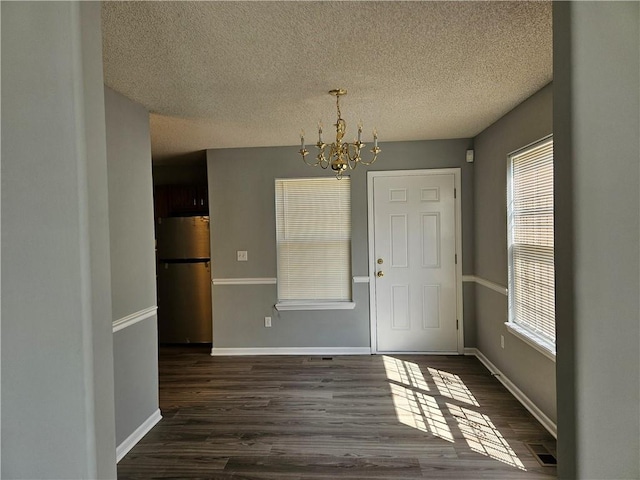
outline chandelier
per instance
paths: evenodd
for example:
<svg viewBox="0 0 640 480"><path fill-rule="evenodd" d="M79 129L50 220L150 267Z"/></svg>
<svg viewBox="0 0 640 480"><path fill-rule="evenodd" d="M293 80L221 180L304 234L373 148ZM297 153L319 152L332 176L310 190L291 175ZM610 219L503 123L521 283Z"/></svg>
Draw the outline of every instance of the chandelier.
<svg viewBox="0 0 640 480"><path fill-rule="evenodd" d="M330 166L338 179L342 178L343 174L347 169L355 169L359 163L367 166L372 164L376 161L378 153L382 150L377 146L377 130L373 130L374 145L370 151L373 155L372 159L367 162L363 161L360 155L365 145L361 140L362 126L361 121L358 125L357 139L353 143L343 142L343 138L346 132L346 122L341 116L340 104L339 103L340 97L347 94L347 91L343 89L334 89L327 92L336 97L337 116L337 120L335 124L336 130L336 137L335 142L330 145L325 144L322 139L322 124L318 123L318 142L315 144L319 151L314 162L307 161L306 157L310 152L305 148L304 131L301 131L301 148L299 151L305 164L312 166L319 166L325 170ZM328 146L329 148L328 158L324 155Z"/></svg>

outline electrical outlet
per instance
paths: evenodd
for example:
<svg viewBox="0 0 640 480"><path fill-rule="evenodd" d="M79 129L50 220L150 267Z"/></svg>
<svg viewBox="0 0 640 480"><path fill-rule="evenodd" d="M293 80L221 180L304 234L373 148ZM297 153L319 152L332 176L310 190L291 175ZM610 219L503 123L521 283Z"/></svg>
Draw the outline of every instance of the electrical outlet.
<svg viewBox="0 0 640 480"><path fill-rule="evenodd" d="M272 318L268 316L266 317L264 317L264 326L268 328L272 326Z"/></svg>
<svg viewBox="0 0 640 480"><path fill-rule="evenodd" d="M237 261L248 261L248 252L246 251L237 251Z"/></svg>
<svg viewBox="0 0 640 480"><path fill-rule="evenodd" d="M501 348L504 349L504 337L502 334L500 337Z"/></svg>

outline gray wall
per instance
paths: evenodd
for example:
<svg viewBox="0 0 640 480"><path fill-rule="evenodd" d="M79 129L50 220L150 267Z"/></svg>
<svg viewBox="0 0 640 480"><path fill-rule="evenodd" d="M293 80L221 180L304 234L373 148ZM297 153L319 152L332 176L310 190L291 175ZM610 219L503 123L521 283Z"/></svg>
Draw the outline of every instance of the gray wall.
<svg viewBox="0 0 640 480"><path fill-rule="evenodd" d="M64 2L46 3L20 2L2 4L2 321L2 478L116 478L115 451L109 238L104 107L101 55L100 5L96 3Z"/></svg>
<svg viewBox="0 0 640 480"><path fill-rule="evenodd" d="M554 86L557 100L554 105L556 198L556 252L556 289L558 368L558 445L560 478L607 479L640 479L640 369L639 240L640 77L640 10L639 3L559 2L554 4Z"/></svg>
<svg viewBox="0 0 640 480"><path fill-rule="evenodd" d="M506 213L506 192L507 154L552 133L552 121L553 97L552 86L548 85L475 137L475 275L505 287L508 283ZM554 362L507 331L504 324L508 319L508 302L506 296L480 285L476 285L475 292L477 335L477 348L532 400L550 419L556 422L556 378ZM500 335L504 336L505 347L501 348Z"/></svg>
<svg viewBox="0 0 640 480"><path fill-rule="evenodd" d="M146 109L109 88L105 88L105 98L111 262L112 315L114 321L156 305L154 236L149 117ZM157 319L155 315L113 334L115 387L116 441L118 445L158 409L157 326Z"/></svg>
<svg viewBox="0 0 640 480"><path fill-rule="evenodd" d="M134 324L113 334L114 352L115 408L116 445L119 445L129 436L159 408L158 389L157 325L156 316L150 318Z"/></svg>
<svg viewBox="0 0 640 480"><path fill-rule="evenodd" d="M261 148L208 150L207 154L210 205L213 278L230 278L276 277L275 211L274 180L280 177L330 176L331 172L304 166L295 146ZM354 284L353 290L355 310L276 312L273 307L277 300L277 285L213 286L213 335L215 347L366 347L370 346L368 284ZM462 167L463 237L463 273L471 274L473 265L473 165L465 163L465 150L471 146L470 139L381 143L382 153L370 170L390 170ZM360 167L351 173L352 191L352 275L368 276L366 167ZM474 339L473 315L465 316L465 343ZM236 262L236 250L248 250L248 262ZM263 316L273 316L273 328L263 328Z"/></svg>

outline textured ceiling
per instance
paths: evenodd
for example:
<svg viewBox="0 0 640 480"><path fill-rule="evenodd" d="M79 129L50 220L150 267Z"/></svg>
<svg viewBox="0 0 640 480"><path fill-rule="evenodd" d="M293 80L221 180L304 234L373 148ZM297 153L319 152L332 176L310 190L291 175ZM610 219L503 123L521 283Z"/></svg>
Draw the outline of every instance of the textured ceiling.
<svg viewBox="0 0 640 480"><path fill-rule="evenodd" d="M326 93L332 88L346 88L349 94L341 100L341 109L348 126L346 139L352 140L358 120L365 124L364 141L370 140L372 127L377 127L381 144L387 141L473 137L552 79L552 32L551 2L259 2L104 2L102 9L105 84L151 110L152 154L156 163L193 151L211 148L288 145L298 144L301 127L313 141L317 122L322 119L327 133L336 117L335 99Z"/></svg>

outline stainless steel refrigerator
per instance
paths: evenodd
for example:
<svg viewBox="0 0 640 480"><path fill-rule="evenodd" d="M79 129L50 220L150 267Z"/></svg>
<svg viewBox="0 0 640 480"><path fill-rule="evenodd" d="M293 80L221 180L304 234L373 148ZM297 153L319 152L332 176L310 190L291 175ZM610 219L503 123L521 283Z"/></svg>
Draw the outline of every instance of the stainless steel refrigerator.
<svg viewBox="0 0 640 480"><path fill-rule="evenodd" d="M209 233L209 216L181 217L159 218L156 225L157 254L158 266L157 272L158 290L158 334L160 343L212 343L212 333L211 271Z"/></svg>

